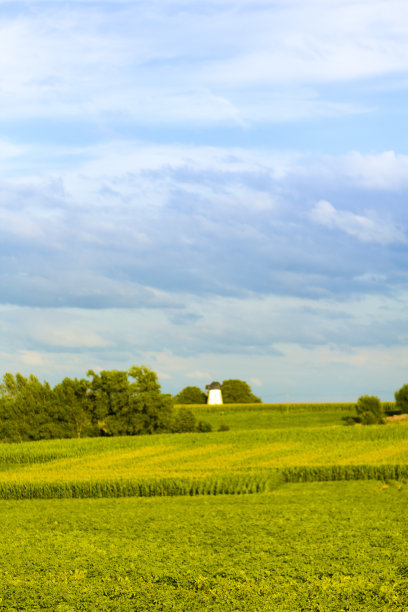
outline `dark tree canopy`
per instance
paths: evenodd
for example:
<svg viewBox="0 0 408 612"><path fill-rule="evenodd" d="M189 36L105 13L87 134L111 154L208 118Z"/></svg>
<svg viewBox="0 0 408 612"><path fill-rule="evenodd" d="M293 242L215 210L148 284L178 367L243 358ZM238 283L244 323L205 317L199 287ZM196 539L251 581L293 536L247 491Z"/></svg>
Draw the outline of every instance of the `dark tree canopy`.
<svg viewBox="0 0 408 612"><path fill-rule="evenodd" d="M58 429L58 423L53 423L50 417L52 392L50 386L47 382L41 383L35 376L31 375L27 378L18 373L15 375L6 373L0 386L0 438L12 441L37 440L52 437L54 432Z"/></svg>
<svg viewBox="0 0 408 612"><path fill-rule="evenodd" d="M408 384L404 384L399 390L395 391L396 408L402 412L403 413L408 413Z"/></svg>
<svg viewBox="0 0 408 612"><path fill-rule="evenodd" d="M98 431L96 425L95 408L91 391L91 382L85 379L76 379L65 378L62 382L56 385L53 390L52 413L52 421L59 422L59 427L65 435L59 437L79 437L97 435Z"/></svg>
<svg viewBox="0 0 408 612"><path fill-rule="evenodd" d="M223 401L225 403L261 403L261 399L253 394L250 385L244 381L236 379L230 379L223 381L221 386Z"/></svg>
<svg viewBox="0 0 408 612"><path fill-rule="evenodd" d="M162 393L157 374L145 366L132 366L129 371L105 370L97 373L91 369L87 374L88 379L74 379L66 378L52 389L47 382L41 383L33 374L26 378L20 374L5 374L0 385L0 440L14 442L52 438L67 438L89 436L133 435L180 431L192 431L195 427L195 417L190 411L186 410L175 413L171 395Z"/></svg>
<svg viewBox="0 0 408 612"><path fill-rule="evenodd" d="M161 393L161 388L155 373L145 366L133 366L128 372L120 371L102 371L98 374L92 371L87 372L92 377L91 386L94 398L95 410L98 420L98 426L105 435L134 435L146 433L156 433L166 431L171 431L173 416L173 402L171 396ZM134 381L129 381L130 376Z"/></svg>

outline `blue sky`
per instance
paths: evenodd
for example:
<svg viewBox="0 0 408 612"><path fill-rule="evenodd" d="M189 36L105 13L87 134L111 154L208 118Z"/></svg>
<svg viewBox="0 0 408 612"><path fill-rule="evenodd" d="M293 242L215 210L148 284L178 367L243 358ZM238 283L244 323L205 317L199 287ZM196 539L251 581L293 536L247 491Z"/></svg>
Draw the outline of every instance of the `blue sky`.
<svg viewBox="0 0 408 612"><path fill-rule="evenodd" d="M0 0L0 371L31 373L54 384L66 376L84 376L88 369L126 369L133 364L146 364L158 372L164 391L175 393L185 386L232 378L246 379L265 401L353 400L366 393L392 400L394 391L408 381L408 252L407 248L408 144L408 5L400 0L261 0L72 2Z"/></svg>

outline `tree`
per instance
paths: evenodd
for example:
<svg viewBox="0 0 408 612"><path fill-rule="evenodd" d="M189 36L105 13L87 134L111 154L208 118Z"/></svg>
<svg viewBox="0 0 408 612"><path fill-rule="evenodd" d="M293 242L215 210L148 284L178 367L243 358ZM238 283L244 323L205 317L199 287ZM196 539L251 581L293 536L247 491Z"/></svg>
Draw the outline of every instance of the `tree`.
<svg viewBox="0 0 408 612"><path fill-rule="evenodd" d="M187 431L195 430L195 417L187 408L175 415L172 395L162 393L157 374L145 366L133 366L129 371L105 370L97 373L92 370L87 371L91 380L66 378L52 389L47 382L41 383L33 374L26 378L20 374L5 374L0 385L0 439L8 442L54 438L64 438L101 435L130 435L147 434L178 430Z"/></svg>
<svg viewBox="0 0 408 612"><path fill-rule="evenodd" d="M371 396L365 395L358 398L356 405L357 414L360 419L362 424L380 424L384 423L384 413L382 404L379 398L375 396Z"/></svg>
<svg viewBox="0 0 408 612"><path fill-rule="evenodd" d="M122 431L120 414L127 411L130 393L127 372L113 370L111 371L103 370L98 374L91 370L86 374L92 378L90 385L91 395L93 406L94 419L102 435L119 435L127 433L126 429Z"/></svg>
<svg viewBox="0 0 408 612"><path fill-rule="evenodd" d="M261 403L262 400L253 394L249 384L242 380L235 379L224 380L221 386L223 401L225 403Z"/></svg>
<svg viewBox="0 0 408 612"><path fill-rule="evenodd" d="M161 386L158 381L158 377L156 373L147 367L145 366L132 366L128 372L129 376L131 376L135 381L133 384L135 389L137 393L154 392L161 392Z"/></svg>
<svg viewBox="0 0 408 612"><path fill-rule="evenodd" d="M132 366L129 371L102 371L98 374L90 370L87 374L92 377L91 385L95 406L95 412L102 435L133 435L171 431L174 419L173 410L173 401L170 395L161 393L161 387L158 381L157 374L145 366ZM134 380L129 382L129 377Z"/></svg>
<svg viewBox="0 0 408 612"><path fill-rule="evenodd" d="M400 413L408 413L408 384L404 384L399 390L395 391L396 408L402 412Z"/></svg>
<svg viewBox="0 0 408 612"><path fill-rule="evenodd" d="M144 433L158 433L167 431L171 431L174 418L174 409L172 395L161 393L161 386L158 381L157 374L145 366L133 366L129 371L129 375L133 378L135 382L131 384L133 407L143 417L144 423Z"/></svg>
<svg viewBox="0 0 408 612"><path fill-rule="evenodd" d="M50 414L52 393L50 385L46 382L42 383L32 374L27 378L18 373L14 375L6 373L0 386L0 437L8 441L39 440L56 436Z"/></svg>
<svg viewBox="0 0 408 612"><path fill-rule="evenodd" d="M94 403L91 390L91 382L85 379L71 379L66 377L63 381L55 386L53 390L53 421L59 425L60 433L59 437L74 437L91 436L97 434L97 420L94 414Z"/></svg>
<svg viewBox="0 0 408 612"><path fill-rule="evenodd" d="M175 399L176 403L181 404L205 404L207 399L205 393L196 386L186 386L177 396L176 394Z"/></svg>

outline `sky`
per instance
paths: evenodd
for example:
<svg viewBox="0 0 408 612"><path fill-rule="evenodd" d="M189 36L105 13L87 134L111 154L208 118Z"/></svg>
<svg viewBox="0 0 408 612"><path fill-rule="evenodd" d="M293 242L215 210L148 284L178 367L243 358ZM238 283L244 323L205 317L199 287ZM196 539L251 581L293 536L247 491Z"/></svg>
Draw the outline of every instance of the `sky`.
<svg viewBox="0 0 408 612"><path fill-rule="evenodd" d="M245 379L264 401L354 401L363 393L389 400L408 379L408 103L408 4L403 0L72 0L0 1L0 373L32 373L54 385L65 377L84 377L89 369L123 369L144 364L157 372L164 391L175 394L187 385L200 386L231 378Z"/></svg>

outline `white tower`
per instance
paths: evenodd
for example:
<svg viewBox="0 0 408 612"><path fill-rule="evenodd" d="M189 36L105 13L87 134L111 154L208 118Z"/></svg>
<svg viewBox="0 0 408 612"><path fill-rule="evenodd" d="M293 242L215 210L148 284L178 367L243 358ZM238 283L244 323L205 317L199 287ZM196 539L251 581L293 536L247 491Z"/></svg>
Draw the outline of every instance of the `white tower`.
<svg viewBox="0 0 408 612"><path fill-rule="evenodd" d="M207 404L216 405L223 404L221 385L219 382L214 382L206 386L206 390L208 390L208 395Z"/></svg>

